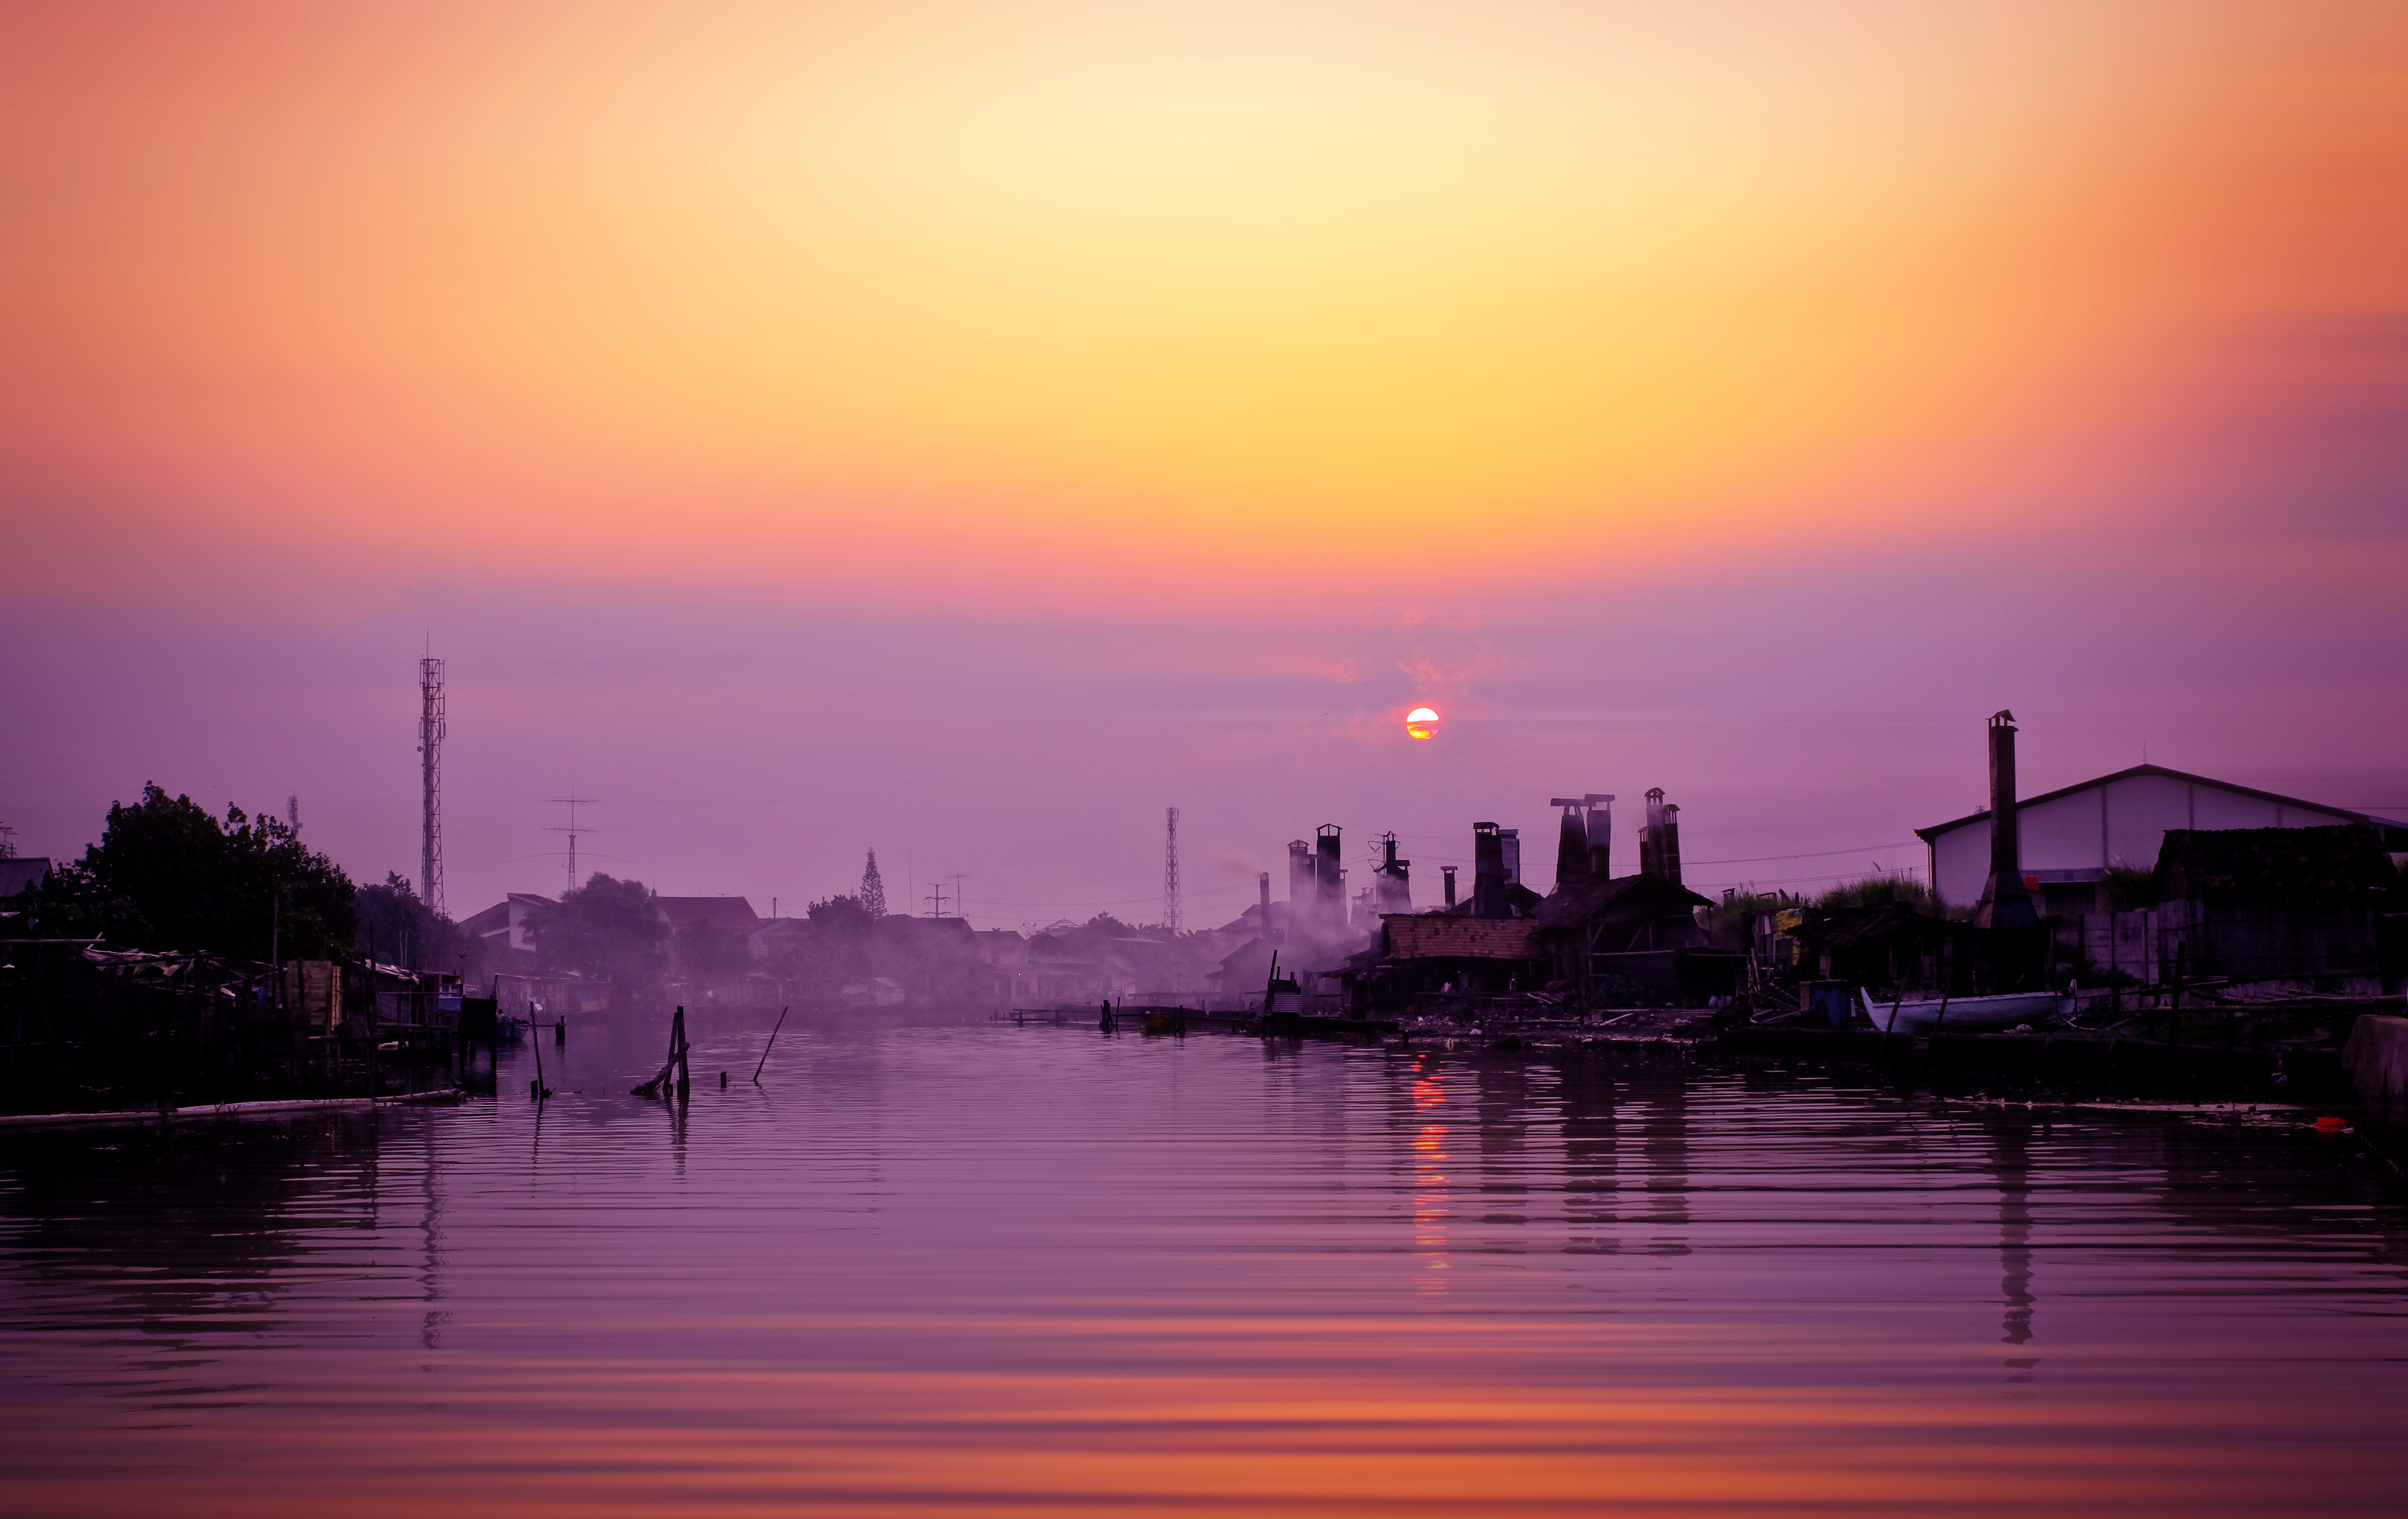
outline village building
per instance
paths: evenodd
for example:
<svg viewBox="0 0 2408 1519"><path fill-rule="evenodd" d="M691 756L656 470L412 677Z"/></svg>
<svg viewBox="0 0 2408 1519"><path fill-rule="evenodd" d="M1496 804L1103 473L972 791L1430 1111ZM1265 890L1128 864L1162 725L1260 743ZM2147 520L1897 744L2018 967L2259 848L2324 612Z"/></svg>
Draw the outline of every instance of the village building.
<svg viewBox="0 0 2408 1519"><path fill-rule="evenodd" d="M2015 801L2018 854L2026 885L2042 915L2104 911L2111 906L2103 887L2110 867L2153 870L2169 830L2293 829L2350 824L2372 824L2392 850L2408 849L2408 824L2146 764ZM1980 900L1992 866L1991 811L1986 810L1914 831L1928 848L1930 881L1941 900L1952 908L1971 908Z"/></svg>
<svg viewBox="0 0 2408 1519"><path fill-rule="evenodd" d="M497 969L530 975L536 968L537 946L529 931L531 917L538 908L550 905L550 899L539 895L511 893L501 902L472 915L458 924L462 930L480 941L486 949L486 964Z"/></svg>
<svg viewBox="0 0 2408 1519"><path fill-rule="evenodd" d="M1713 904L1669 875L1643 872L1618 878L1577 878L1542 901L1532 925L1532 959L1543 982L1587 1005L1621 1005L1636 994L1707 996L1729 993L1739 956L1711 952L1695 912Z"/></svg>

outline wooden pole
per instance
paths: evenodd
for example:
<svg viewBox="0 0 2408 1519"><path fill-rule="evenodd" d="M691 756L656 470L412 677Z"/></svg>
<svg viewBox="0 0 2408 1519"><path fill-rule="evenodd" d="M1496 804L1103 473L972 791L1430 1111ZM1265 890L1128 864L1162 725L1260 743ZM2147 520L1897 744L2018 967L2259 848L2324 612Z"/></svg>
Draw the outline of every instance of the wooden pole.
<svg viewBox="0 0 2408 1519"><path fill-rule="evenodd" d="M752 1080L754 1083L758 1084L762 1069L766 1065L767 1055L773 1047L789 1008L782 1007L780 1017L758 1062Z"/></svg>
<svg viewBox="0 0 2408 1519"><path fill-rule="evenodd" d="M529 1041L534 1050L538 1071L531 1096L535 1100L541 1102L545 1090L545 1082L541 1053L541 1039L538 1036Z"/></svg>
<svg viewBox="0 0 2408 1519"><path fill-rule="evenodd" d="M1888 1019L1883 1028L1882 1037L1877 1045L1877 1059L1885 1047L1887 1039L1894 1028L1896 1018L1902 1006L1903 995L1903 986L1901 982Z"/></svg>
<svg viewBox="0 0 2408 1519"><path fill-rule="evenodd" d="M690 1073L688 1058L689 1045L685 1027L684 1010L681 1005L676 1010L673 1025L673 1038L676 1048L677 1083L679 1096L682 1097L690 1092Z"/></svg>

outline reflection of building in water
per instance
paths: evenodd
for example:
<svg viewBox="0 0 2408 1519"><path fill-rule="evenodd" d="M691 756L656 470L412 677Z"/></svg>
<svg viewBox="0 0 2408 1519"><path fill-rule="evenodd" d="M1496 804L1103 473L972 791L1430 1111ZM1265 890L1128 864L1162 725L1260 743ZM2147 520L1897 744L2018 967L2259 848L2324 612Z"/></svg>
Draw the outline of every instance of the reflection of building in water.
<svg viewBox="0 0 2408 1519"><path fill-rule="evenodd" d="M1562 1069L1564 1204L1568 1236L1565 1251L1573 1254L1619 1254L1626 1246L1620 1228L1635 1225L1645 1234L1645 1252L1660 1255L1688 1254L1687 1230L1692 1221L1688 1201L1689 1113L1687 1075L1676 1067L1659 1068L1642 1059L1627 1066L1610 1056L1568 1063ZM1625 1171L1626 1138L1635 1164ZM1625 1125L1636 1103L1636 1116Z"/></svg>
<svg viewBox="0 0 2408 1519"><path fill-rule="evenodd" d="M1604 1061L1582 1060L1568 1063L1562 1073L1563 1137L1567 1254L1618 1254L1621 1240L1612 1229L1620 1220L1617 1115L1612 1068Z"/></svg>
<svg viewBox="0 0 2408 1519"><path fill-rule="evenodd" d="M1685 1072L1676 1069L1644 1082L1647 1110L1638 1127L1645 1168L1647 1201L1644 1222L1650 1230L1647 1253L1656 1255L1686 1255L1691 1252L1686 1239L1691 1218L1688 1205L1689 1085Z"/></svg>
<svg viewBox="0 0 2408 1519"><path fill-rule="evenodd" d="M1990 1167L1997 1184L1999 1202L2000 1287L2003 1301L2002 1341L2022 1346L2033 1338L2034 1297L2031 1291L2032 1276L2029 1135L2028 1123L2000 1114L1985 1120L1989 1141ZM2025 1372L2019 1380L2028 1380L2034 1359L2016 1359L2007 1364Z"/></svg>
<svg viewBox="0 0 2408 1519"><path fill-rule="evenodd" d="M1518 1225L1527 1224L1529 1121L1531 1112L1530 1067L1526 1062L1514 1061L1475 1068L1477 1136L1480 1159L1481 1222L1485 1225ZM1521 1240L1509 1236L1489 1236L1486 1246L1515 1252L1526 1247Z"/></svg>

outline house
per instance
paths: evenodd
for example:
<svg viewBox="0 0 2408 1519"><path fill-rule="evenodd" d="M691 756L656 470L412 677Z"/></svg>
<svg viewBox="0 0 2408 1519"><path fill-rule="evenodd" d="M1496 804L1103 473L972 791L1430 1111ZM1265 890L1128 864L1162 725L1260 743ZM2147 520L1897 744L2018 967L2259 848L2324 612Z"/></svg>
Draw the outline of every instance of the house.
<svg viewBox="0 0 2408 1519"><path fill-rule="evenodd" d="M1622 1005L1634 986L1655 994L1709 995L1728 992L1739 955L1711 952L1694 912L1712 902L1665 875L1643 873L1606 879L1580 878L1543 900L1532 924L1532 958L1538 975L1548 987L1560 986L1570 998L1588 1006Z"/></svg>
<svg viewBox="0 0 2408 1519"><path fill-rule="evenodd" d="M504 900L466 919L458 926L486 945L488 966L524 973L533 970L537 948L527 927L537 908L550 904L550 899L539 895L511 893Z"/></svg>
<svg viewBox="0 0 2408 1519"><path fill-rule="evenodd" d="M2371 995L2397 987L2408 967L2408 893L2380 827L2368 824L2215 831L2169 830L2157 863L2156 909L2145 915L2163 977L2179 953L2183 975L2224 977L2235 982L2307 982L2314 990Z"/></svg>
<svg viewBox="0 0 2408 1519"><path fill-rule="evenodd" d="M747 898L740 896L654 896L652 900L656 909L675 930L682 931L701 923L710 923L735 938L747 938L761 922Z"/></svg>
<svg viewBox="0 0 2408 1519"><path fill-rule="evenodd" d="M2041 914L2078 913L2107 909L2102 884L2111 867L2153 870L2169 830L2298 829L2360 824L2377 828L2388 850L2408 849L2408 824L2147 764L2015 801L2017 858ZM1980 900L1992 865L1991 811L1985 810L1914 831L1928 845L1931 882L1941 900L1952 907L1971 907Z"/></svg>
<svg viewBox="0 0 2408 1519"><path fill-rule="evenodd" d="M1451 996L1502 996L1532 987L1534 918L1490 918L1443 912L1383 916L1371 947L1350 959L1345 974L1349 1005L1358 1010L1378 1007L1405 1007L1423 997Z"/></svg>

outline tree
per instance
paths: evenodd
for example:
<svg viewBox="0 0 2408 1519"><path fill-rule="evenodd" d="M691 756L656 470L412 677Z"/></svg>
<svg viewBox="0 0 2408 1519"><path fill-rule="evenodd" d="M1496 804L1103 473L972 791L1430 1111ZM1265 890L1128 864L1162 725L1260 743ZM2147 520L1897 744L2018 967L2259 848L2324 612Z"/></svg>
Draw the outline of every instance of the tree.
<svg viewBox="0 0 2408 1519"><path fill-rule="evenodd" d="M528 931L547 969L574 971L631 987L657 982L667 970L670 928L642 883L595 872L582 887L570 888L557 902L540 904L529 913Z"/></svg>
<svg viewBox="0 0 2408 1519"><path fill-rule="evenodd" d="M222 823L185 795L171 797L154 784L146 784L140 803L111 805L102 838L78 861L60 867L34 895L47 931L64 935L97 934L125 947L197 951L238 960L329 958L351 948L355 931L355 887L338 866L303 846L288 823L266 814L254 821L231 805Z"/></svg>
<svg viewBox="0 0 2408 1519"><path fill-rule="evenodd" d="M857 902L873 921L886 916L888 911L882 880L876 859L875 850L867 851L867 860Z"/></svg>
<svg viewBox="0 0 2408 1519"><path fill-rule="evenodd" d="M846 939L858 939L866 935L876 918L859 898L847 896L838 896L812 902L807 907L807 917L817 934Z"/></svg>
<svg viewBox="0 0 2408 1519"><path fill-rule="evenodd" d="M355 895L361 950L386 963L471 977L480 975L485 967L484 945L446 916L437 913L419 898L409 879L391 872L383 884L360 887Z"/></svg>

